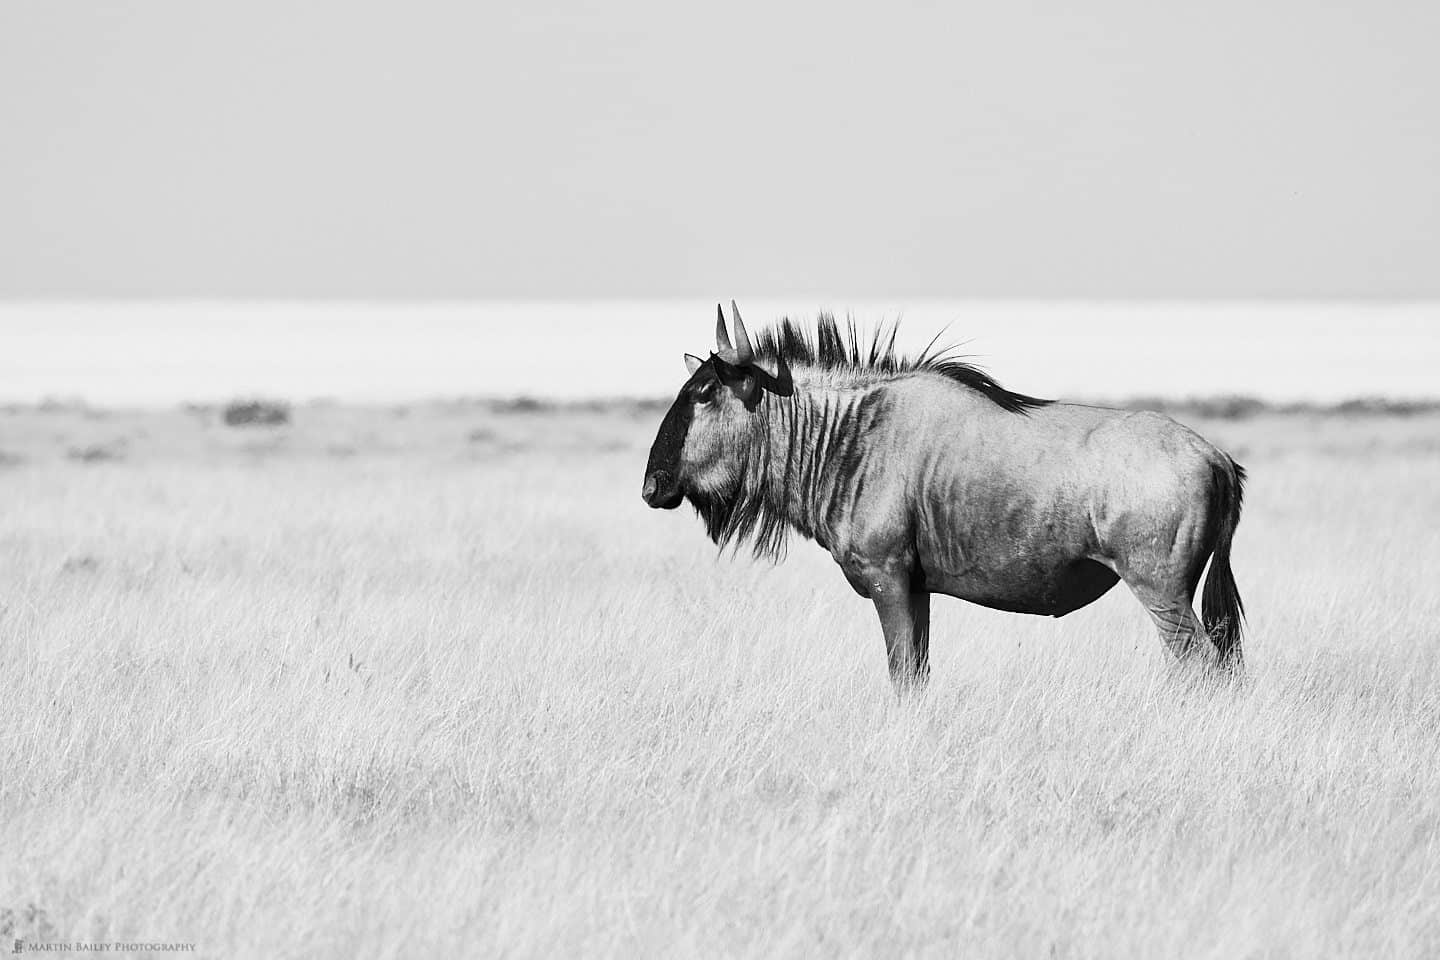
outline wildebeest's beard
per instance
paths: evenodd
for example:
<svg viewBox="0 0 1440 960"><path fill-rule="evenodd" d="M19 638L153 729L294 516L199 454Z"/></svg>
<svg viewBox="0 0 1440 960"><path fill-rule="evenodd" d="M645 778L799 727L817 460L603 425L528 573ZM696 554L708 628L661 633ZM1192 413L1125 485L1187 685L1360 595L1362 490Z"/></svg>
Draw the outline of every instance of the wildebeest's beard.
<svg viewBox="0 0 1440 960"><path fill-rule="evenodd" d="M685 499L689 501L705 524L707 534L713 542L722 547L732 539L736 516L743 500L740 490L718 492L690 489L685 491Z"/></svg>
<svg viewBox="0 0 1440 960"><path fill-rule="evenodd" d="M756 558L767 558L777 561L784 556L789 525L785 503L786 488L768 475L770 466L769 445L771 441L767 402L762 402L749 424L749 434L733 453L738 458L734 469L739 478L733 486L708 490L687 488L684 494L704 523L707 535L719 547L733 546L737 549L749 542Z"/></svg>

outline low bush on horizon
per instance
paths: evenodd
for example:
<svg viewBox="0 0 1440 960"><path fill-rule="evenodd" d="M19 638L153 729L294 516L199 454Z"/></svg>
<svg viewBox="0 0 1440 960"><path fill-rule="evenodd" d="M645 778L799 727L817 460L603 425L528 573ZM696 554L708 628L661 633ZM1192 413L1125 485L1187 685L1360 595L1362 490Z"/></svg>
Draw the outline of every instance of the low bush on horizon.
<svg viewBox="0 0 1440 960"><path fill-rule="evenodd" d="M226 405L222 414L224 423L228 426L272 426L289 424L291 417L291 409L288 403L277 401L276 400L235 400Z"/></svg>

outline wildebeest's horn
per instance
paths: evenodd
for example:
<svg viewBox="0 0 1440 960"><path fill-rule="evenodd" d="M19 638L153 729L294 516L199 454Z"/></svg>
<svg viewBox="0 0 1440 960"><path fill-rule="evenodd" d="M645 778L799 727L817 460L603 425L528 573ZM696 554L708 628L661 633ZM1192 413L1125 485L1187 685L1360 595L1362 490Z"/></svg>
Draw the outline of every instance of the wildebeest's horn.
<svg viewBox="0 0 1440 960"><path fill-rule="evenodd" d="M743 365L751 363L754 358L753 349L736 303L732 298L732 316L737 344L736 349L736 364Z"/></svg>
<svg viewBox="0 0 1440 960"><path fill-rule="evenodd" d="M722 304L717 303L717 314L716 337L717 352L726 354L733 349L726 327Z"/></svg>

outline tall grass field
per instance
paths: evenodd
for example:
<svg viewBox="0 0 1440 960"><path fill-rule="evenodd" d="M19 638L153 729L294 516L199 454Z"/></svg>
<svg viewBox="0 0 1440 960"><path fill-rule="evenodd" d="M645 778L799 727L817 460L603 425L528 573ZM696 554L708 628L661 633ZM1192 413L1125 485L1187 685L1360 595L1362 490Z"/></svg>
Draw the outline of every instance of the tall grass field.
<svg viewBox="0 0 1440 960"><path fill-rule="evenodd" d="M646 451L661 414L651 407L549 410L452 403L393 408L297 406L287 424L228 426L215 409L109 413L59 404L0 411L0 948L57 941L191 943L200 957L866 956L1148 958L1437 957L1440 939L1440 416L1268 414L1190 424L1235 455L1252 475L1233 560L1249 614L1246 682L1224 685L1171 665L1145 614L1123 586L1061 621L1008 615L937 597L929 691L905 703L891 693L877 619L821 549L798 539L778 567L716 552L689 510L649 511L639 497Z"/></svg>

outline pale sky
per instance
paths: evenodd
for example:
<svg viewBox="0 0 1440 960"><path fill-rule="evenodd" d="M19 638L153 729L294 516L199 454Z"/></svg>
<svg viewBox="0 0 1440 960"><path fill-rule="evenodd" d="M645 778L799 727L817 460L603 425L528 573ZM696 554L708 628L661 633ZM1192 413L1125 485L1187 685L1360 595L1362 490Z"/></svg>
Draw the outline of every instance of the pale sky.
<svg viewBox="0 0 1440 960"><path fill-rule="evenodd" d="M5 0L0 5L0 298L756 298L1083 297L1440 297L1440 4L1432 0L1237 0L1181 5L1136 0L1036 3L679 3L651 0L600 3L115 0Z"/></svg>

